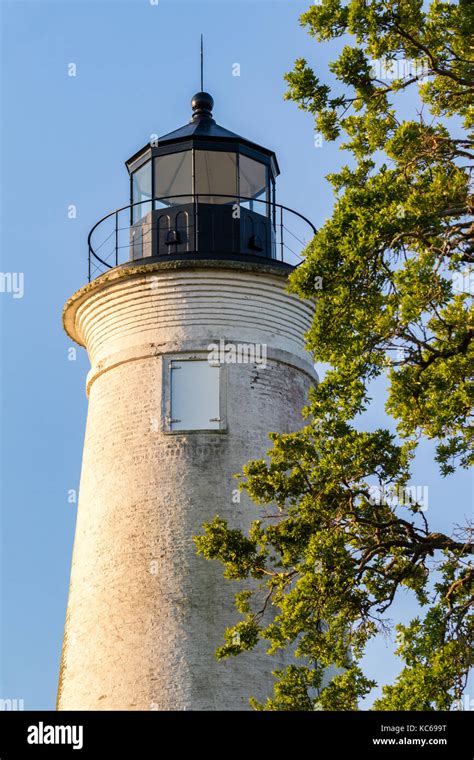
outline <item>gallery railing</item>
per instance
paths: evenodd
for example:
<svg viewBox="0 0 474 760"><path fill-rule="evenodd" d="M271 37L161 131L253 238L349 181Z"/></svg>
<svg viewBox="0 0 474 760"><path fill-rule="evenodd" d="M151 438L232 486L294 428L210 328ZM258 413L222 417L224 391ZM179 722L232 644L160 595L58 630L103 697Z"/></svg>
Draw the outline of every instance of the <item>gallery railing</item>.
<svg viewBox="0 0 474 760"><path fill-rule="evenodd" d="M295 266L302 260L302 253L316 232L314 225L300 213L280 204L242 196L215 194L178 195L143 200L120 208L106 215L93 226L88 237L88 267L89 281L115 267L130 261L145 259L151 256L161 258L178 257L183 254L202 256L213 252L215 257L231 258L236 255L249 255L273 259Z"/></svg>

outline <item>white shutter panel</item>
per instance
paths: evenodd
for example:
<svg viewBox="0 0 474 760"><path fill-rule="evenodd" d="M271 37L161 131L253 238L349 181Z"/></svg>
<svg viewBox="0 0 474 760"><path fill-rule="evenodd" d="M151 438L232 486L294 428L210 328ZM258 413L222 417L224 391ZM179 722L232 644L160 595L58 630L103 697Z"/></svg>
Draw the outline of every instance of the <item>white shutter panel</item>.
<svg viewBox="0 0 474 760"><path fill-rule="evenodd" d="M173 431L180 430L220 429L219 393L219 374L220 370L218 366L209 364L207 360L173 360L170 367L171 383L171 412L170 427Z"/></svg>

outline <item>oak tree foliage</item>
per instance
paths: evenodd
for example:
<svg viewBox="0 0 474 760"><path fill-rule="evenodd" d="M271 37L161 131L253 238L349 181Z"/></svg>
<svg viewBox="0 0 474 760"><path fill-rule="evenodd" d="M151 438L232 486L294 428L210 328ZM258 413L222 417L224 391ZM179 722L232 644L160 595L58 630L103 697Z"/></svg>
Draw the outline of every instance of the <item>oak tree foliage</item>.
<svg viewBox="0 0 474 760"><path fill-rule="evenodd" d="M304 262L292 273L290 287L303 298L315 298L315 317L306 342L316 360L332 367L311 394L305 413L305 428L292 434L272 434L268 461L252 461L244 468L241 486L261 508L261 517L245 536L217 516L195 540L202 556L222 562L225 577L244 585L236 596L236 625L227 631L218 657L234 656L266 640L270 655L279 649L296 646L295 665L276 673L274 696L256 709L277 710L354 709L375 684L364 675L360 662L369 641L387 627L387 612L402 589L410 589L420 604L420 617L396 628L401 669L394 683L385 686L373 709L420 710L453 709L462 696L472 656L473 622L470 610L473 601L472 532L469 523L442 534L430 526L429 515L410 490L411 467L420 439L433 440L441 474L446 477L472 464L472 401L473 319L472 304L474 243L472 173L474 150L474 4L467 1L422 3L418 0L323 0L303 14L301 22L319 46L341 37L340 55L326 70L300 59L286 78L289 87L286 97L314 117L316 129L329 141L338 141L350 155L347 165L327 178L335 192L334 211L307 248ZM397 436L382 427L370 433L361 429L361 416L370 403L370 383L384 374L387 379L387 413L397 421ZM417 94L413 118L403 118L405 92ZM329 683L322 679L325 668L337 668ZM265 613L270 609L276 614L269 623ZM315 288L316 278L322 278L323 290Z"/></svg>

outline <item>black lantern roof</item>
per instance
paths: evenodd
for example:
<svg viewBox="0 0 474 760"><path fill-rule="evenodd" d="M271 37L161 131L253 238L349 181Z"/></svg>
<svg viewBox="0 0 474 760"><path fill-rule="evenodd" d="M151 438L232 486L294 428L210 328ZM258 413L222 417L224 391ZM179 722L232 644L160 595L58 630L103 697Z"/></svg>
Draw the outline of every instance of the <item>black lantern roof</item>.
<svg viewBox="0 0 474 760"><path fill-rule="evenodd" d="M156 146L153 142L148 143L125 162L129 173L133 172L152 157L194 147L210 150L233 150L237 152L242 152L267 164L271 169L275 178L280 172L276 156L274 152L247 139L217 124L212 114L212 110L214 103L212 96L205 92L199 92L191 100L193 112L190 122L182 127L156 139Z"/></svg>

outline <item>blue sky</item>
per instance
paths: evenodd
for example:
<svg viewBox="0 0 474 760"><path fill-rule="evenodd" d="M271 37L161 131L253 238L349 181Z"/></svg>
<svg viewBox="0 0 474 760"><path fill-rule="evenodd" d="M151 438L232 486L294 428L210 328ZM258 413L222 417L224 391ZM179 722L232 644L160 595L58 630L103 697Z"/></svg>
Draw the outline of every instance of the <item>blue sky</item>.
<svg viewBox="0 0 474 760"><path fill-rule="evenodd" d="M152 133L165 134L190 120L190 98L199 88L199 34L204 31L206 48L205 87L214 96L216 120L222 125L276 151L282 172L277 185L279 202L298 210L319 226L330 213L334 196L324 176L344 163L344 156L333 144L315 148L312 118L284 100L284 76L297 57L306 57L321 74L334 56L335 45L318 46L299 25L298 16L309 4L291 0L190 2L163 0L153 6L148 0L61 2L0 2L2 18L2 122L1 272L24 272L24 298L0 292L2 343L1 425L2 511L1 519L2 587L1 597L2 665L0 697L24 699L26 709L54 709L77 505L68 502L69 491L78 487L87 406L84 385L89 361L81 348L74 362L68 358L72 343L61 328L61 308L69 296L87 281L87 231L107 212L128 203L128 182L124 161L149 140ZM466 473L442 481L432 461L432 446L422 446L412 482L430 486L429 516L435 529L447 530L453 522L463 522L471 497L471 483ZM391 680L400 668L389 641L379 640L372 646L366 660L368 674L383 683ZM385 425L382 380L374 387L374 401L366 421L367 428ZM408 620L417 608L407 592L390 614L396 620ZM67 218L70 204L77 207L77 219ZM69 63L76 63L76 77L67 76ZM241 77L232 76L233 63L240 63Z"/></svg>

